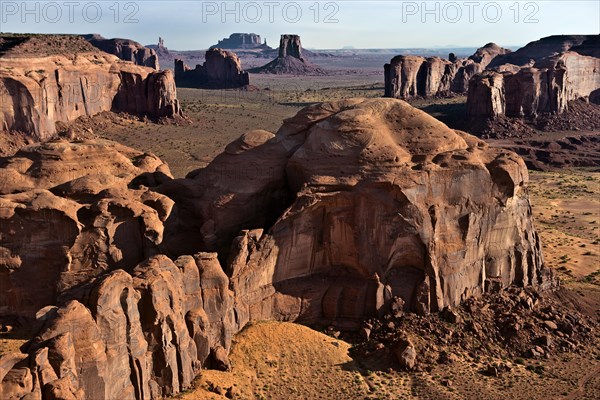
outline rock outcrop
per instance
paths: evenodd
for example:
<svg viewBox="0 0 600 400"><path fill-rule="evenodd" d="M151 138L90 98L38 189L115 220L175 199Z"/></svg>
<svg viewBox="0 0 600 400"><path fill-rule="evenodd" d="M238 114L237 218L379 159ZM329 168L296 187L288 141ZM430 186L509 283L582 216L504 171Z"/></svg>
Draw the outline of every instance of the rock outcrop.
<svg viewBox="0 0 600 400"><path fill-rule="evenodd" d="M207 51L205 56L206 60L203 65L197 65L195 69L191 69L181 60L175 59L175 79L178 86L187 87L216 89L237 88L249 85L249 74L242 69L240 58L233 52L214 48Z"/></svg>
<svg viewBox="0 0 600 400"><path fill-rule="evenodd" d="M173 74L169 71L156 71L150 68L137 66L120 60L116 57L102 52L88 53L78 53L37 56L18 52L18 48L0 57L3 68L0 72L0 130L21 132L36 140L45 140L55 134L57 122L70 122L82 116L91 116L104 111L126 112L137 115L145 115L157 118L174 116L180 114ZM80 41L87 44L82 38L76 37Z"/></svg>
<svg viewBox="0 0 600 400"><path fill-rule="evenodd" d="M189 179L169 182L158 189L175 200L180 217L176 224L165 226L165 247L193 253L194 248L181 248L185 236L193 243L219 250L234 239L227 266L237 298L246 311L237 310L238 318L269 318L269 313L307 322L347 321L380 311L394 295L403 298L408 309L426 311L457 304L467 296L513 284L534 284L540 279L541 261L538 239L533 229L526 192L527 172L523 161L514 154L489 148L482 142L462 132L455 131L399 100L349 100L309 107L285 123L275 136L263 131L251 131L232 144L206 168L190 174ZM238 230L248 229L235 239Z"/></svg>
<svg viewBox="0 0 600 400"><path fill-rule="evenodd" d="M513 284L520 286L541 284L546 277L527 193L527 168L516 154L491 147L473 136L451 129L428 115L397 99L352 99L310 106L286 121L275 135L265 131L250 131L229 145L208 167L193 172L186 179L166 180L154 189L176 200L171 213L165 202L157 216L166 216L160 249L172 256L154 255L132 268L130 262L108 266L105 273L63 292L56 307L45 307L36 316L45 324L37 336L22 349L28 354L11 354L1 357L0 394L7 398L38 397L59 398L118 398L154 399L186 389L202 365L228 369L227 353L233 335L251 321L267 319L329 324L344 328L357 328L365 318L386 312L393 305L423 314L457 304L478 293L493 292ZM89 219L90 209L73 206L69 215ZM32 201L30 206L7 209L18 215L44 203ZM107 207L109 215L126 218L136 214ZM230 245L229 254L198 252ZM28 253L16 249L5 253L16 259ZM109 188L98 195L105 200L117 190ZM154 194L142 186L124 191ZM71 198L77 197L76 184L68 184ZM46 249L48 238L31 241ZM408 368L415 354L405 354ZM160 201L141 201L152 208ZM20 170L22 162L14 162L12 168ZM15 202L15 194L1 197ZM177 255L179 250L195 256ZM49 226L36 217L41 227ZM103 225L97 219L93 229ZM102 232L115 232L110 226Z"/></svg>
<svg viewBox="0 0 600 400"><path fill-rule="evenodd" d="M263 43L260 35L253 33L233 33L227 38L219 40L217 44L210 48L231 49L271 49L266 44L266 39L264 43Z"/></svg>
<svg viewBox="0 0 600 400"><path fill-rule="evenodd" d="M600 90L600 58L583 55L572 51L567 51L557 56L542 59L533 66L521 68L514 70L487 71L472 78L469 87L467 106L468 117L477 119L494 118L501 116L534 118L543 113L562 113L567 110L569 101L582 98L594 101Z"/></svg>
<svg viewBox="0 0 600 400"><path fill-rule="evenodd" d="M287 74L300 75L319 75L325 73L322 69L316 65L312 64L302 57L302 47L299 35L287 34L283 34L280 39L280 43L278 51L278 57L269 63L261 67L251 69L250 72L255 73Z"/></svg>
<svg viewBox="0 0 600 400"><path fill-rule="evenodd" d="M129 39L121 39L119 38L107 39L97 34L89 34L83 36L87 41L95 47L103 51L116 56L122 60L132 62L137 65L148 67L158 70L160 69L158 56L155 50L145 47L139 43Z"/></svg>
<svg viewBox="0 0 600 400"><path fill-rule="evenodd" d="M570 50L574 51L581 50L580 54L598 57L598 49L597 45L600 35L552 35L529 43L525 46L511 53L501 55L492 60L488 65L490 69L502 66L506 64L510 64L522 67L532 66L533 64L537 63L546 58L553 57ZM591 53L586 54L586 50Z"/></svg>
<svg viewBox="0 0 600 400"><path fill-rule="evenodd" d="M494 43L489 43L480 49L467 59L457 59L452 53L450 57L452 61L434 57L425 58L420 56L402 55L394 57L389 64L384 64L385 91L384 96L389 97L406 99L417 96L428 97L439 95L448 95L452 93L467 93L469 80L474 75L483 71L492 60L499 55L510 53L510 50L502 48Z"/></svg>
<svg viewBox="0 0 600 400"><path fill-rule="evenodd" d="M37 398L101 399L156 399L176 394L189 387L202 366L209 366L218 353L227 354L236 325L233 310L233 296L227 285L227 278L217 262L215 254L202 253L194 256L181 257L174 262L165 256L155 256L142 263L129 273L122 270L114 271L81 288L60 307L47 307L37 315L45 323L38 335L27 345L28 357L12 354L0 359L8 364L6 376L0 376L0 394L3 399L13 399L31 393Z"/></svg>
<svg viewBox="0 0 600 400"><path fill-rule="evenodd" d="M16 316L30 318L42 307L56 304L57 298L69 289L85 283L95 276L117 268L130 269L146 258L157 253L163 232L163 223L169 216L173 201L146 188L171 177L168 168L157 158L108 141L83 141L79 142L52 142L27 146L11 157L0 159L0 288L0 316ZM127 189L130 184L139 189Z"/></svg>

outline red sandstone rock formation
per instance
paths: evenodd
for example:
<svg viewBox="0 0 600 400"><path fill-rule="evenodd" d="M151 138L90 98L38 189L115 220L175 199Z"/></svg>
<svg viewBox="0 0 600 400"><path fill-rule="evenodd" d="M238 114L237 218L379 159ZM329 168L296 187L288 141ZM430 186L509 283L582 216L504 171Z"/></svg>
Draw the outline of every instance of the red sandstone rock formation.
<svg viewBox="0 0 600 400"><path fill-rule="evenodd" d="M406 99L417 96L428 97L439 95L447 95L451 93L466 93L469 80L473 75L483 71L494 58L499 55L510 53L510 50L505 49L493 43L488 43L467 59L454 59L450 61L436 57L425 58L420 56L402 55L394 57L389 64L385 64L384 68L385 90L385 97L401 98Z"/></svg>
<svg viewBox="0 0 600 400"><path fill-rule="evenodd" d="M233 52L216 48L206 51L206 62L202 65L198 65L195 69L191 69L181 60L175 59L175 78L177 85L186 87L209 88L214 89L243 87L249 85L249 74L242 69L241 62L238 56Z"/></svg>
<svg viewBox="0 0 600 400"><path fill-rule="evenodd" d="M164 236L180 234L176 241L188 240L187 248L232 244L223 269L215 253L198 253L173 260L157 254L131 268L131 263L109 265L86 284L64 291L56 307L46 307L36 314L45 326L23 350L28 354L9 354L0 358L0 395L9 398L36 397L61 398L121 398L152 399L174 394L188 387L201 366L229 367L226 357L232 336L252 320L272 319L355 327L366 317L386 311L393 301L422 314L453 305L477 293L499 290L509 285L536 285L543 281L545 273L527 195L527 170L522 160L513 153L488 147L485 143L465 133L454 130L398 99L353 99L310 106L285 122L276 134L253 130L234 142L206 168L194 172L186 179L163 182L160 191L177 200L172 213L158 193L152 202L141 197L153 193L147 189L119 189L145 205L162 210L155 212L162 222L170 214ZM110 235L116 222L101 225L100 221L130 221L137 212L112 205L101 219L89 225L90 208L80 208L70 200L74 234L81 226ZM45 206L45 202L35 201L9 210L24 217ZM65 197L79 198L82 187L69 182ZM27 251L12 249L5 253L15 259L13 271ZM111 203L117 189L110 188L94 197ZM162 241L163 250L173 254L178 248L168 241ZM13 161L10 168L20 171L24 162ZM15 195L3 195L2 201L15 202ZM35 241L46 249L47 237ZM83 254L119 254L113 251Z"/></svg>
<svg viewBox="0 0 600 400"><path fill-rule="evenodd" d="M157 158L108 141L84 141L75 143L53 142L25 147L14 156L0 159L0 263L0 316L15 315L31 318L39 308L54 304L61 293L109 270L120 268L130 269L149 256L157 253L163 232L163 223L169 215L173 203L170 199L144 188L135 190L126 188L131 183L151 186L171 176L167 167Z"/></svg>
<svg viewBox="0 0 600 400"><path fill-rule="evenodd" d="M583 98L594 99L600 89L600 58L583 55L572 51L568 51L558 56L543 59L534 66L510 70L508 68L501 72L487 71L472 78L470 84L467 105L467 110L469 117L478 119L487 118L494 118L500 115L505 115L509 117L523 117L534 118L543 113L562 113L567 110L569 101Z"/></svg>
<svg viewBox="0 0 600 400"><path fill-rule="evenodd" d="M182 252L180 239L169 242L170 232L193 238L191 242L219 250L231 240L240 229L269 228L268 232L250 231L236 239L229 268L235 289L238 281L249 308L258 300L257 311L277 308L271 297L261 298L263 292L282 297L292 310L276 312L309 321L350 319L377 312L391 296L400 296L411 309L437 309L456 304L471 294L511 284L530 284L538 281L541 264L538 240L532 229L528 201L521 188L527 183L525 163L513 154L492 149L469 135L451 130L432 118L397 100L349 100L309 107L285 123L274 137L263 131L249 132L232 144L206 168L190 174L190 179L168 182L160 190L175 200L182 219L166 226L166 246ZM352 304L349 308L339 310L335 304ZM253 293L255 283L262 288ZM477 236L477 243L468 240Z"/></svg>
<svg viewBox="0 0 600 400"><path fill-rule="evenodd" d="M269 63L261 67L251 69L250 72L257 73L286 74L301 75L319 75L325 73L322 69L306 60L302 56L302 47L299 35L283 34L280 39L280 43L278 51L278 57Z"/></svg>
<svg viewBox="0 0 600 400"><path fill-rule="evenodd" d="M97 34L84 35L84 38L95 47L107 53L112 54L125 61L130 61L137 65L149 67L158 70L160 69L158 56L155 50L145 47L139 43L129 39L118 39L120 38L107 39Z"/></svg>
<svg viewBox="0 0 600 400"><path fill-rule="evenodd" d="M0 63L3 67L0 71L0 130L11 131L20 131L37 140L46 140L56 132L55 123L60 122L70 122L81 116L91 116L103 111L127 112L138 115L147 115L153 117L168 117L180 114L173 74L169 71L159 71L122 62L117 57L99 52L94 53L90 52L41 56L33 56L19 52L6 54L0 59ZM82 38L78 39L87 44Z"/></svg>

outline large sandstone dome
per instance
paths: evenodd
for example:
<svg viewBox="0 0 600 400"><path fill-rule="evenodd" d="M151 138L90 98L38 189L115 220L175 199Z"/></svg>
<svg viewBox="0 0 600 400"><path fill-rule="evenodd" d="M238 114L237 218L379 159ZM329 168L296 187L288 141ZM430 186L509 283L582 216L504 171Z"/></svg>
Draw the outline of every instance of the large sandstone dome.
<svg viewBox="0 0 600 400"><path fill-rule="evenodd" d="M488 147L485 143L463 132L451 130L442 123L402 101L393 99L351 99L308 107L286 122L274 136L262 131L249 132L233 143L206 168L190 173L190 179L169 182L160 190L175 199L180 217L178 222L166 228L166 232L179 232L172 250L181 252L182 237L192 237L207 250L225 250L241 229L257 229L235 239L227 268L246 293L241 307L255 308L260 315L248 315L249 319L269 317L265 312L313 322L358 320L383 310L393 297L403 298L406 308L424 312L458 304L465 297L514 284L525 285L539 283L542 264L538 238L533 227L526 186L528 177L524 162L513 153ZM285 296L284 309L280 309L278 296ZM192 245L183 252L199 251ZM251 249L242 250L247 242ZM241 250L245 257L235 256Z"/></svg>
<svg viewBox="0 0 600 400"><path fill-rule="evenodd" d="M465 133L453 130L399 99L353 99L310 106L285 122L276 134L260 130L244 133L208 166L178 180L171 179L166 168L155 157L109 143L55 144L30 148L0 163L1 171L7 173L0 197L0 286L0 317L19 314L25 318L35 313L43 327L22 351L0 357L0 398L41 397L41 387L48 398L117 398L155 399L187 389L200 369L210 366L227 370L232 337L253 320L279 320L330 324L343 328L356 328L366 318L386 312L392 304L422 313L455 305L468 296L513 285L540 285L546 275L527 197L527 172L524 162L513 153L493 148ZM107 161L105 169L91 163L91 176L85 176L84 154L97 154ZM122 172L118 179L105 179L114 169ZM29 189L31 181L46 188ZM56 168L56 180L48 172Z"/></svg>

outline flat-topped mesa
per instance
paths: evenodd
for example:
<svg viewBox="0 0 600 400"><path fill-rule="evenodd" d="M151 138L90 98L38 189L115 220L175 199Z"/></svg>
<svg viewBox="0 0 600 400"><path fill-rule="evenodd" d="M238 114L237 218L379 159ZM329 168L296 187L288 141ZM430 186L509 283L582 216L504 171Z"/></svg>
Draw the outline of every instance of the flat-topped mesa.
<svg viewBox="0 0 600 400"><path fill-rule="evenodd" d="M228 37L218 41L218 43L210 48L233 49L253 49L260 48L271 49L263 43L260 35L253 33L233 33Z"/></svg>
<svg viewBox="0 0 600 400"><path fill-rule="evenodd" d="M107 39L97 34L89 34L83 36L87 41L95 47L103 51L116 56L125 61L130 61L137 65L149 67L158 70L160 69L158 57L156 52L154 49L148 48L135 41L128 39L115 38L111 39Z"/></svg>
<svg viewBox="0 0 600 400"><path fill-rule="evenodd" d="M36 55L28 51L30 38L25 38L23 43L9 50L1 59L4 68L0 69L0 130L21 132L35 140L45 140L56 134L56 122L69 123L82 116L92 116L104 111L124 112L156 118L177 116L181 113L176 92L175 82L171 71L159 71L125 62L112 55L99 51L87 51L87 47L95 49L81 37L71 36L64 38L53 35L47 41L70 42L69 47L57 54L51 52L54 46L48 46L47 55ZM42 54L47 50L43 47L45 41L35 36L33 42L39 41L42 47L35 45ZM77 48L85 49L81 53Z"/></svg>
<svg viewBox="0 0 600 400"><path fill-rule="evenodd" d="M205 56L206 60L203 65L197 65L195 69L191 69L181 60L175 58L175 79L178 86L186 87L220 89L243 87L249 85L249 74L242 69L241 62L238 56L234 52L223 50L218 48L208 49Z"/></svg>
<svg viewBox="0 0 600 400"><path fill-rule="evenodd" d="M451 53L451 61L437 57L425 57L409 55L402 55L394 57L389 64L384 65L385 92L383 97L389 97L406 99L417 96L428 97L439 95L447 95L453 93L467 93L469 79L475 74L483 71L496 56L510 52L510 50L502 48L494 43L488 43L467 59L458 59Z"/></svg>
<svg viewBox="0 0 600 400"><path fill-rule="evenodd" d="M280 40L278 57L282 57L291 56L302 60L302 49L300 37L299 35L289 34L282 34Z"/></svg>

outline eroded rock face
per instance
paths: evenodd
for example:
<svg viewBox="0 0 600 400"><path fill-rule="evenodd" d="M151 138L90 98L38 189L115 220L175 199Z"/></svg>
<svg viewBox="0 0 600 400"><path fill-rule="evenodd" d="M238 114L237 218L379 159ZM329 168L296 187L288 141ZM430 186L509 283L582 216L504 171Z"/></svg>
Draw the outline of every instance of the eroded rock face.
<svg viewBox="0 0 600 400"><path fill-rule="evenodd" d="M384 97L389 97L406 99L417 96L428 97L439 95L447 95L451 93L463 93L467 92L469 80L472 76L483 71L492 60L499 55L510 53L510 50L502 48L494 43L489 43L480 49L467 59L457 59L453 56L451 61L435 57L426 58L421 56L403 55L394 57L389 64L384 65L385 92Z"/></svg>
<svg viewBox="0 0 600 400"><path fill-rule="evenodd" d="M178 191L188 196L175 198L178 210L187 210L179 224L166 229L193 236L195 243L209 243L214 239L228 243L239 229L250 229L233 241L228 268L238 304L237 314L241 321L273 317L310 322L350 321L380 312L394 296L404 299L407 308L426 312L457 304L467 296L511 285L537 284L542 263L537 234L533 228L526 190L527 174L523 161L512 153L489 148L482 142L464 133L451 130L441 123L401 101L355 99L309 107L284 124L275 137L259 132L252 132L235 142L206 168L190 175L190 179L171 182L159 189L171 196ZM271 211L289 204L276 220L264 213L266 199L282 199ZM232 165L243 165L246 172L235 174Z"/></svg>
<svg viewBox="0 0 600 400"><path fill-rule="evenodd" d="M227 287L228 279L216 261L216 255L202 253L194 257L182 257L174 262L164 256L155 256L141 264L129 274L122 270L116 270L100 278L92 285L79 290L76 298L67 300L63 307L51 309L42 330L28 346L29 357L14 355L0 359L6 367L6 374L17 375L12 378L0 377L2 393L9 398L39 392L41 387L48 391L66 392L72 396L55 398L155 399L177 394L189 386L202 365L209 365L209 355L225 351L225 363L235 326L232 293ZM22 387L18 384L28 381L24 376L42 376L41 382Z"/></svg>
<svg viewBox="0 0 600 400"><path fill-rule="evenodd" d="M585 55L598 57L597 50L597 45L600 35L553 35L529 43L525 46L511 53L502 54L494 59L489 63L489 68L495 68L507 64L511 64L521 67L530 66L541 61L546 58L552 57L563 53L570 50L575 51L580 51L580 54Z"/></svg>
<svg viewBox="0 0 600 400"><path fill-rule="evenodd" d="M0 129L7 131L20 131L37 140L44 140L52 136L56 131L55 124L59 122L70 122L82 116L91 116L104 111L126 112L138 115L147 115L153 117L169 117L180 114L173 74L169 71L157 71L123 62L111 55L100 53L81 53L74 56L60 55L36 58L20 57L2 57L1 62L4 67L0 73Z"/></svg>
<svg viewBox="0 0 600 400"><path fill-rule="evenodd" d="M281 35L279 49L279 57L284 57L289 56L300 59L302 58L301 49L302 49L300 37L299 35L285 34Z"/></svg>
<svg viewBox="0 0 600 400"><path fill-rule="evenodd" d="M235 88L245 86L249 84L249 76L248 72L243 71L239 57L234 52L223 50L218 48L208 49L205 56L207 61L202 65L198 65L195 69L191 69L181 60L175 59L175 78L178 85L187 87L210 88L216 89L223 88Z"/></svg>
<svg viewBox="0 0 600 400"><path fill-rule="evenodd" d="M160 69L158 57L155 50L145 47L139 43L129 39L121 39L119 38L107 39L97 34L84 35L84 38L95 47L103 51L116 56L122 60L132 62L137 65L149 67L158 70Z"/></svg>
<svg viewBox="0 0 600 400"><path fill-rule="evenodd" d="M229 369L227 355L233 335L253 320L275 320L330 324L355 329L367 317L404 307L422 314L452 306L473 295L515 285L541 284L545 275L527 193L527 170L522 160L513 153L493 148L464 132L456 131L398 99L352 99L310 106L286 121L275 135L265 131L250 131L235 141L207 167L192 173L186 179L164 181L157 189L177 200L172 214L164 197L144 189L110 188L101 193L100 200L82 208L72 199L60 209L75 241L91 242L81 231L113 233L111 218L134 218L139 215L131 205L128 212L109 207L101 219L87 225L81 218L106 202L115 202L115 193L127 191L131 203L153 206L161 221L170 215L164 235L177 238L161 242L161 250L172 255L183 249L190 254L170 258L157 254L129 269L133 259L121 265L108 264L103 273L90 273L82 284L62 293L57 307L49 306L36 313L45 326L26 349L27 355L8 355L0 358L0 389L5 397L37 396L42 386L47 396L63 398L116 398L154 399L186 389L201 366ZM34 212L55 198L49 192L38 193L48 200L33 200L20 210ZM220 262L216 253L197 252L202 247L222 247L232 243L227 259ZM5 252L16 259L5 270L17 270L24 251L17 249ZM52 247L47 236L28 241L43 244L44 250ZM401 354L410 369L415 358L415 352ZM16 195L29 195L32 191L3 196L1 200L16 202ZM79 186L72 184L67 192L73 199ZM136 232L129 229L125 235L130 243ZM141 211L144 224L151 217ZM85 254L107 254L96 249ZM155 196L152 201L143 200L143 196Z"/></svg>
<svg viewBox="0 0 600 400"><path fill-rule="evenodd" d="M493 118L503 114L509 117L535 117L542 113L562 113L567 110L569 101L584 98L593 99L600 89L600 76L597 72L600 68L600 58L582 55L573 51L568 51L557 56L544 59L533 66L514 69L510 68L503 68L501 72L487 71L482 74L474 76L470 82L467 106L468 115L472 118Z"/></svg>
<svg viewBox="0 0 600 400"><path fill-rule="evenodd" d="M170 199L144 188L134 190L127 187L131 182L151 186L170 177L169 169L157 158L108 141L85 141L80 143L54 142L28 146L14 156L0 159L0 277L0 315L32 317L39 308L56 303L58 296L71 288L84 283L93 277L116 268L131 269L141 261L158 252L158 247L162 240L163 222L167 219L173 203Z"/></svg>

